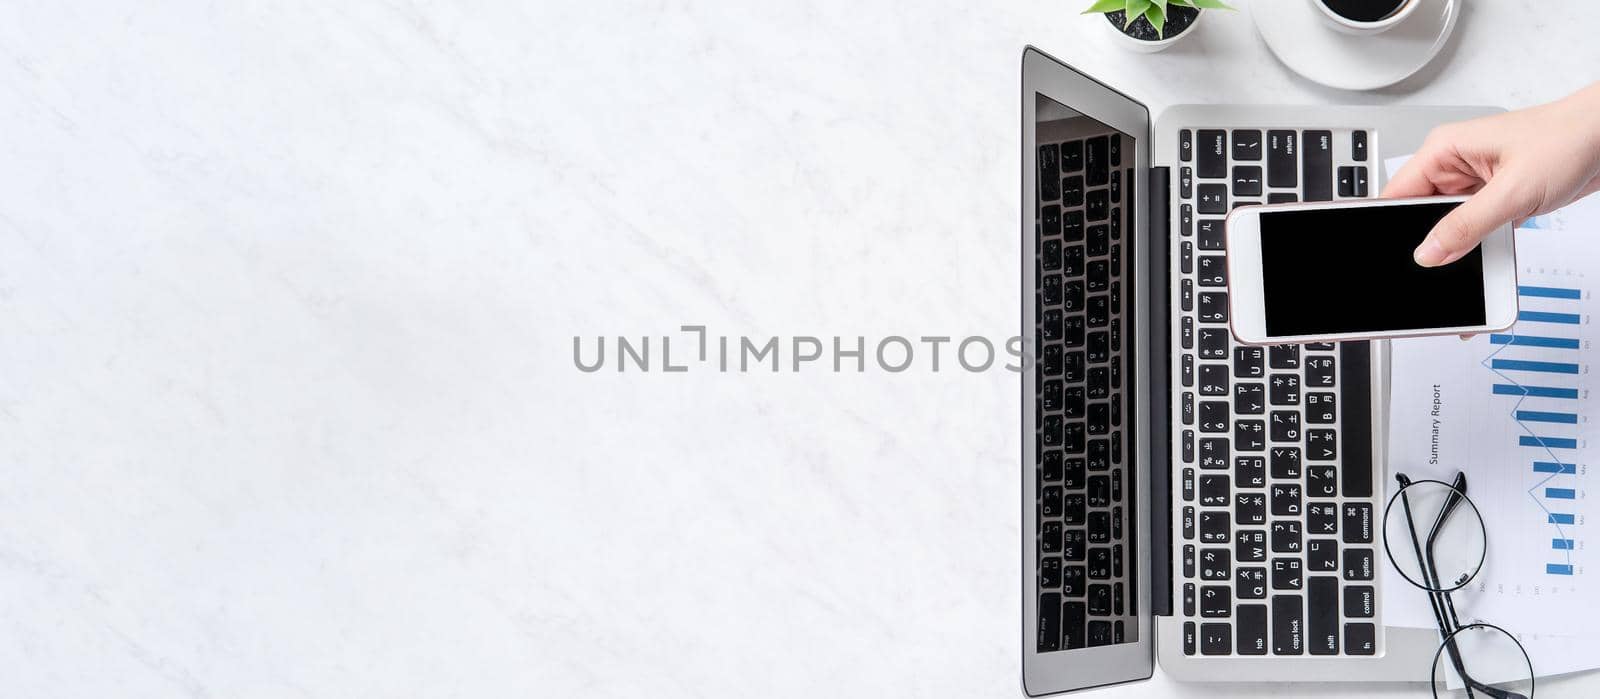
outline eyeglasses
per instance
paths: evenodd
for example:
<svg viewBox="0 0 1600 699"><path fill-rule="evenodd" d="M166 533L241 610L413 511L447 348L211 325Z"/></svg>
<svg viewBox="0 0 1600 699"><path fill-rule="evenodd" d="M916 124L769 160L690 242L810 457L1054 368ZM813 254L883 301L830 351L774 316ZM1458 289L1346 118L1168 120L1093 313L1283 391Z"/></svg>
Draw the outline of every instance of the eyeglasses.
<svg viewBox="0 0 1600 699"><path fill-rule="evenodd" d="M1487 552L1485 522L1467 494L1466 476L1458 471L1451 484L1436 480L1413 481L1402 472L1395 475L1400 488L1390 499L1384 514L1383 534L1385 549L1392 565L1408 582L1426 592L1442 642L1433 657L1431 681L1434 696L1485 696L1497 699L1525 699L1533 695L1534 679L1530 660L1523 646L1506 629L1484 622L1460 623L1451 593L1468 585L1481 569ZM1432 518L1424 536L1417 523ZM1511 690L1512 686L1527 688L1527 695Z"/></svg>

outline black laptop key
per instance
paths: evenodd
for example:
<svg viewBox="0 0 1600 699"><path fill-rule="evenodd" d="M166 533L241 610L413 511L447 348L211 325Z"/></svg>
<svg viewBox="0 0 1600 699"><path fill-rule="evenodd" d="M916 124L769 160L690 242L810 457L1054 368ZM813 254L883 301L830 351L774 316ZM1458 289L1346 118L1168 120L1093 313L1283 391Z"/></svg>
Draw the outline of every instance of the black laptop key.
<svg viewBox="0 0 1600 699"><path fill-rule="evenodd" d="M1261 456L1240 456L1235 459L1235 468L1234 472L1236 487L1241 488L1264 488L1266 484L1266 459Z"/></svg>
<svg viewBox="0 0 1600 699"><path fill-rule="evenodd" d="M1375 613L1375 594L1374 587L1362 585L1347 585L1344 589L1344 615L1348 618L1372 618Z"/></svg>
<svg viewBox="0 0 1600 699"><path fill-rule="evenodd" d="M1180 130L1179 157L1182 162L1188 162L1192 160L1193 146L1193 138L1191 130L1187 129Z"/></svg>
<svg viewBox="0 0 1600 699"><path fill-rule="evenodd" d="M1266 523L1266 496L1260 492L1241 492L1234 495L1234 514L1239 525L1259 525Z"/></svg>
<svg viewBox="0 0 1600 699"><path fill-rule="evenodd" d="M1297 369L1300 365L1300 347L1296 345L1275 345L1268 348L1269 364L1272 369Z"/></svg>
<svg viewBox="0 0 1600 699"><path fill-rule="evenodd" d="M1194 177L1192 168L1187 166L1180 167L1179 180L1180 197L1186 200L1192 198L1193 194L1193 181Z"/></svg>
<svg viewBox="0 0 1600 699"><path fill-rule="evenodd" d="M1182 562L1184 577L1188 578L1192 578L1196 575L1197 556L1195 546L1191 544L1185 544L1183 551L1183 557Z"/></svg>
<svg viewBox="0 0 1600 699"><path fill-rule="evenodd" d="M1065 380L1069 382L1077 382L1083 380L1085 368L1085 354L1081 351L1066 351L1062 361L1063 369L1062 373ZM1047 352L1051 347L1046 347Z"/></svg>
<svg viewBox="0 0 1600 699"><path fill-rule="evenodd" d="M1088 360L1093 363L1105 363L1109 357L1109 338L1107 333L1103 331L1088 332L1086 349Z"/></svg>
<svg viewBox="0 0 1600 699"><path fill-rule="evenodd" d="M1335 540L1327 539L1309 539L1306 543L1306 566L1311 573L1339 571L1338 545Z"/></svg>
<svg viewBox="0 0 1600 699"><path fill-rule="evenodd" d="M1087 498L1088 506L1094 508L1104 508L1110 505L1110 481L1108 475L1095 475L1088 478ZM1109 514L1104 512L1091 513L1090 526L1091 541L1095 541L1095 537L1099 535L1101 541L1109 541ZM1101 519L1097 520L1092 515L1102 515Z"/></svg>
<svg viewBox="0 0 1600 699"><path fill-rule="evenodd" d="M1267 138L1268 151L1267 162L1268 185L1273 187L1290 188L1298 186L1296 161L1298 146L1298 136L1295 131L1287 130L1268 131Z"/></svg>
<svg viewBox="0 0 1600 699"><path fill-rule="evenodd" d="M1300 376L1293 374L1273 374L1268 382L1269 404L1276 406L1290 406L1297 405L1300 400Z"/></svg>
<svg viewBox="0 0 1600 699"><path fill-rule="evenodd" d="M1228 212L1227 199L1227 186L1223 184L1199 184L1197 188L1197 211L1202 214L1223 214Z"/></svg>
<svg viewBox="0 0 1600 699"><path fill-rule="evenodd" d="M1096 620L1088 622L1087 629L1087 643L1088 647L1093 647L1109 645L1113 642L1111 622L1106 620Z"/></svg>
<svg viewBox="0 0 1600 699"><path fill-rule="evenodd" d="M1083 386L1073 385L1064 387L1063 393L1062 408L1064 416L1070 419L1082 418L1085 413L1085 401Z"/></svg>
<svg viewBox="0 0 1600 699"><path fill-rule="evenodd" d="M1038 182L1040 191L1039 196L1042 201L1052 201L1060 198L1060 174L1058 158L1058 146L1054 144L1040 146Z"/></svg>
<svg viewBox="0 0 1600 699"><path fill-rule="evenodd" d="M1122 175L1121 170L1112 170L1109 188L1110 199L1113 204L1121 203ZM1113 207L1111 216L1114 226L1120 215L1120 210Z"/></svg>
<svg viewBox="0 0 1600 699"><path fill-rule="evenodd" d="M1192 205L1188 204L1183 204L1180 208L1180 232L1183 237L1190 237L1193 233L1194 222L1193 209Z"/></svg>
<svg viewBox="0 0 1600 699"><path fill-rule="evenodd" d="M1368 503L1349 502L1342 505L1343 539L1344 543L1371 543L1373 539L1372 505Z"/></svg>
<svg viewBox="0 0 1600 699"><path fill-rule="evenodd" d="M1223 323L1228 322L1228 304L1226 292L1201 292L1199 300L1199 317L1202 322ZM1221 358L1227 358L1225 354Z"/></svg>
<svg viewBox="0 0 1600 699"><path fill-rule="evenodd" d="M1062 539L1062 556L1065 561L1072 562L1082 562L1086 559L1087 551L1087 534L1081 529L1073 529L1064 531ZM1073 574L1073 566L1069 566L1066 577L1069 585L1075 580L1081 582L1083 575L1083 566L1077 566L1077 573Z"/></svg>
<svg viewBox="0 0 1600 699"><path fill-rule="evenodd" d="M1062 248L1060 268L1063 274L1069 277L1076 277L1084 274L1084 247L1079 244L1068 244Z"/></svg>
<svg viewBox="0 0 1600 699"><path fill-rule="evenodd" d="M1108 155L1109 165L1113 167L1117 167L1121 165L1121 136L1118 134L1113 134L1109 136L1108 147Z"/></svg>
<svg viewBox="0 0 1600 699"><path fill-rule="evenodd" d="M1273 654L1278 655L1301 655L1304 651L1302 608L1301 598L1297 595L1275 595L1272 599L1272 624Z"/></svg>
<svg viewBox="0 0 1600 699"><path fill-rule="evenodd" d="M1084 281L1079 279L1065 281L1062 285L1063 291L1061 300L1063 308L1066 312L1072 313L1081 312L1084 307Z"/></svg>
<svg viewBox="0 0 1600 699"><path fill-rule="evenodd" d="M1258 382L1247 382L1234 385L1234 411L1244 415L1256 415L1264 413L1265 401L1265 392L1264 385Z"/></svg>
<svg viewBox="0 0 1600 699"><path fill-rule="evenodd" d="M1335 382L1335 360L1333 355L1308 355L1305 360L1306 368L1306 382L1309 387L1332 387Z"/></svg>
<svg viewBox="0 0 1600 699"><path fill-rule="evenodd" d="M1270 192L1267 196L1267 204L1293 203L1298 201L1298 196L1292 192Z"/></svg>
<svg viewBox="0 0 1600 699"><path fill-rule="evenodd" d="M1039 595L1037 645L1039 652L1055 651L1060 649L1061 633L1061 621L1062 607L1060 595L1056 593L1047 593Z"/></svg>
<svg viewBox="0 0 1600 699"><path fill-rule="evenodd" d="M1191 657L1197 653L1197 628L1195 622L1190 621L1183 624L1183 636L1184 654Z"/></svg>
<svg viewBox="0 0 1600 699"><path fill-rule="evenodd" d="M1113 577L1121 578L1124 574L1123 564L1124 566L1123 549L1122 544L1113 544L1111 556ZM1117 610L1116 613L1121 614L1120 607L1121 609L1120 583L1118 583L1114 589L1114 606ZM1117 521L1120 521L1120 515L1117 515ZM1120 533L1114 533L1114 536L1120 536ZM1114 525L1115 528L1120 525Z"/></svg>
<svg viewBox="0 0 1600 699"><path fill-rule="evenodd" d="M1062 183L1062 200L1064 205L1068 207L1078 207L1083 205L1085 188L1084 179L1081 175L1074 175L1063 178Z"/></svg>
<svg viewBox="0 0 1600 699"><path fill-rule="evenodd" d="M1193 273L1193 245L1188 241L1182 241L1180 245L1180 269L1181 273L1187 275Z"/></svg>
<svg viewBox="0 0 1600 699"><path fill-rule="evenodd" d="M1302 169L1305 180L1303 188L1306 201L1325 201L1333 199L1332 144L1332 132L1323 130L1321 131L1305 131L1302 146Z"/></svg>
<svg viewBox="0 0 1600 699"><path fill-rule="evenodd" d="M1332 536L1337 534L1339 529L1339 504L1332 502L1311 502L1306 505L1307 516L1306 521L1307 530L1309 535L1324 536Z"/></svg>
<svg viewBox="0 0 1600 699"><path fill-rule="evenodd" d="M1181 318L1180 329L1180 339L1181 345L1184 350L1192 350L1194 343L1194 325L1192 317L1185 316Z"/></svg>
<svg viewBox="0 0 1600 699"><path fill-rule="evenodd" d="M1056 236L1061 234L1062 228L1061 210L1058 205L1052 204L1042 208L1040 214L1040 219L1044 236Z"/></svg>
<svg viewBox="0 0 1600 699"><path fill-rule="evenodd" d="M1236 653L1240 655L1263 655L1267 653L1267 635L1268 619L1267 606L1262 604L1240 604L1237 609L1236 617L1237 635Z"/></svg>
<svg viewBox="0 0 1600 699"><path fill-rule="evenodd" d="M1111 562L1110 549L1106 547L1090 547L1087 561L1088 577L1093 580L1104 580L1111 578Z"/></svg>
<svg viewBox="0 0 1600 699"><path fill-rule="evenodd" d="M1356 130L1351 133L1352 141L1352 148L1351 159L1358 162L1365 162L1367 159L1368 143L1368 135L1366 131L1362 130Z"/></svg>
<svg viewBox="0 0 1600 699"><path fill-rule="evenodd" d="M1351 622L1344 625L1346 645L1346 651L1347 655L1366 656L1375 655L1375 624L1363 622Z"/></svg>
<svg viewBox="0 0 1600 699"><path fill-rule="evenodd" d="M1110 318L1109 297L1101 294L1097 294L1088 298L1086 321L1089 327L1107 327Z"/></svg>
<svg viewBox="0 0 1600 699"><path fill-rule="evenodd" d="M1306 618L1306 644L1311 655L1336 655L1339 651L1339 614L1338 583L1335 578L1323 576L1313 576L1307 581Z"/></svg>
<svg viewBox="0 0 1600 699"><path fill-rule="evenodd" d="M1199 356L1203 359L1226 359L1228 355L1228 331L1223 328L1201 328L1200 333L1199 346Z"/></svg>
<svg viewBox="0 0 1600 699"><path fill-rule="evenodd" d="M1355 179L1354 172L1356 168L1352 166L1341 166L1337 168L1336 177L1336 187L1337 195L1341 198L1352 198L1356 196L1355 191Z"/></svg>
<svg viewBox="0 0 1600 699"><path fill-rule="evenodd" d="M1080 171L1083 167L1083 141L1072 141L1062 144L1061 152L1061 171L1064 173Z"/></svg>
<svg viewBox="0 0 1600 699"><path fill-rule="evenodd" d="M1063 311L1059 309L1048 309L1043 312L1040 332L1043 339L1047 342L1059 341L1063 335Z"/></svg>
<svg viewBox="0 0 1600 699"><path fill-rule="evenodd" d="M1195 458L1195 434L1193 430L1183 430L1181 442L1181 451L1182 457L1185 462L1193 462Z"/></svg>
<svg viewBox="0 0 1600 699"><path fill-rule="evenodd" d="M1056 305L1062 302L1063 279L1058 275L1046 275L1041 280L1041 298L1044 304L1051 305Z"/></svg>
<svg viewBox="0 0 1600 699"><path fill-rule="evenodd" d="M1099 136L1088 139L1085 144L1084 164L1086 181L1090 187L1105 185L1109 179L1109 146L1107 137Z"/></svg>
<svg viewBox="0 0 1600 699"><path fill-rule="evenodd" d="M1354 170L1354 197L1363 198L1369 196L1368 181L1368 171L1366 167L1362 166L1357 166Z"/></svg>
<svg viewBox="0 0 1600 699"><path fill-rule="evenodd" d="M1338 492L1337 467L1330 464L1314 464L1306 468L1306 493L1308 498L1331 498L1336 497Z"/></svg>
<svg viewBox="0 0 1600 699"><path fill-rule="evenodd" d="M1274 447L1270 450L1269 457L1271 476L1275 479L1298 479L1301 475L1301 450L1297 447Z"/></svg>
<svg viewBox="0 0 1600 699"><path fill-rule="evenodd" d="M1091 616L1108 616L1111 612L1111 590L1108 584L1090 584L1087 597L1088 611Z"/></svg>
<svg viewBox="0 0 1600 699"><path fill-rule="evenodd" d="M1272 524L1269 535L1272 552L1277 553L1297 553L1301 551L1303 546L1301 524L1299 520L1278 520Z"/></svg>
<svg viewBox="0 0 1600 699"><path fill-rule="evenodd" d="M1292 410L1285 411L1281 410L1273 410L1270 416L1271 426L1271 439L1275 442L1298 442L1300 435L1300 413Z"/></svg>
<svg viewBox="0 0 1600 699"><path fill-rule="evenodd" d="M1185 467L1182 471L1181 481L1182 485L1182 497L1185 502L1193 502L1196 497L1196 487L1197 477L1194 469Z"/></svg>
<svg viewBox="0 0 1600 699"><path fill-rule="evenodd" d="M1266 568L1259 566L1240 566L1235 577L1235 591L1240 599L1265 599L1267 591L1267 581Z"/></svg>
<svg viewBox="0 0 1600 699"><path fill-rule="evenodd" d="M1077 649L1086 647L1085 631L1087 623L1087 616L1086 603L1079 601L1071 601L1062 605L1063 625L1063 649Z"/></svg>
<svg viewBox="0 0 1600 699"><path fill-rule="evenodd" d="M1190 388L1194 387L1195 373L1195 361L1193 355L1183 353L1181 365L1181 382L1183 387Z"/></svg>
<svg viewBox="0 0 1600 699"><path fill-rule="evenodd" d="M1226 433L1229 428L1229 404L1225 401L1201 401L1199 408L1199 426L1202 433Z"/></svg>
<svg viewBox="0 0 1600 699"><path fill-rule="evenodd" d="M1232 597L1231 590L1228 586L1220 585L1207 585L1200 589L1199 598L1200 616L1208 618L1226 618L1232 615Z"/></svg>
<svg viewBox="0 0 1600 699"><path fill-rule="evenodd" d="M1185 391L1183 394L1181 406L1181 417L1184 425L1194 425L1195 416L1194 393Z"/></svg>
<svg viewBox="0 0 1600 699"><path fill-rule="evenodd" d="M1241 452L1258 452L1264 450L1266 445L1264 420L1236 420L1235 424L1234 437L1234 447Z"/></svg>
<svg viewBox="0 0 1600 699"><path fill-rule="evenodd" d="M1260 196L1262 192L1262 168L1258 166L1235 166L1232 170L1232 192L1235 197L1248 196Z"/></svg>
<svg viewBox="0 0 1600 699"><path fill-rule="evenodd" d="M1087 220L1091 222L1104 221L1109 217L1109 192L1105 189L1091 189L1086 193L1084 210Z"/></svg>
<svg viewBox="0 0 1600 699"><path fill-rule="evenodd" d="M1061 552L1063 544L1063 530L1060 522L1044 522L1040 532L1040 552L1046 554L1055 554Z"/></svg>
<svg viewBox="0 0 1600 699"><path fill-rule="evenodd" d="M1200 624L1200 650L1202 655L1227 655L1231 653L1232 639L1231 626L1226 622L1212 622Z"/></svg>
<svg viewBox="0 0 1600 699"><path fill-rule="evenodd" d="M1230 450L1227 438L1202 438L1200 442L1200 455L1199 464L1200 468L1208 470L1215 469L1229 469Z"/></svg>
<svg viewBox="0 0 1600 699"><path fill-rule="evenodd" d="M1069 242L1075 242L1083 239L1084 229L1084 220L1082 211L1065 211L1062 217L1062 232L1064 241Z"/></svg>
<svg viewBox="0 0 1600 699"><path fill-rule="evenodd" d="M1086 568L1082 565L1067 565L1063 571L1062 594L1066 597L1081 598L1086 594L1087 584Z"/></svg>
<svg viewBox="0 0 1600 699"><path fill-rule="evenodd" d="M1225 221L1221 219L1201 219L1198 224L1197 246L1201 251L1220 250L1225 250Z"/></svg>
<svg viewBox="0 0 1600 699"><path fill-rule="evenodd" d="M1062 245L1060 241L1055 239L1047 239L1042 243L1039 255L1041 268L1048 271L1060 270L1063 264L1062 253Z"/></svg>
<svg viewBox="0 0 1600 699"><path fill-rule="evenodd" d="M1262 147L1262 132L1258 130L1233 130L1232 135L1232 159L1236 161L1255 161L1261 159Z"/></svg>
<svg viewBox="0 0 1600 699"><path fill-rule="evenodd" d="M1230 537L1230 514L1225 511L1201 511L1199 525L1200 542L1210 544L1223 544L1228 542Z"/></svg>
<svg viewBox="0 0 1600 699"><path fill-rule="evenodd" d="M1085 523L1087 508L1086 497L1082 492L1064 493L1062 500L1062 514L1064 523L1069 526L1080 526Z"/></svg>
<svg viewBox="0 0 1600 699"><path fill-rule="evenodd" d="M1089 369L1086 387L1088 397L1092 399L1104 399L1110 394L1110 383L1109 368L1105 366L1096 366Z"/></svg>
<svg viewBox="0 0 1600 699"><path fill-rule="evenodd" d="M1045 517L1056 517L1062 515L1063 509L1064 490L1058 486L1048 486L1043 489L1040 496L1040 514Z"/></svg>
<svg viewBox="0 0 1600 699"><path fill-rule="evenodd" d="M1343 573L1344 579L1354 581L1373 581L1375 563L1373 549L1362 547L1346 547L1343 553L1344 568Z"/></svg>
<svg viewBox="0 0 1600 699"><path fill-rule="evenodd" d="M1200 394L1208 396L1227 395L1229 378L1227 365L1207 363L1200 367ZM1185 360L1191 359L1191 355L1184 355Z"/></svg>
<svg viewBox="0 0 1600 699"><path fill-rule="evenodd" d="M1051 557L1040 560L1039 565L1039 585L1044 588L1059 588L1061 581L1062 560L1058 558Z"/></svg>
<svg viewBox="0 0 1600 699"><path fill-rule="evenodd" d="M1257 529L1241 529L1235 535L1235 556L1239 563L1265 563L1267 546L1265 531Z"/></svg>
<svg viewBox="0 0 1600 699"><path fill-rule="evenodd" d="M1227 176L1227 153L1226 132L1222 130L1199 130L1198 137L1196 162L1199 176L1203 178L1219 179Z"/></svg>
<svg viewBox="0 0 1600 699"><path fill-rule="evenodd" d="M1311 429L1306 431L1306 437L1307 459L1311 461L1334 461L1338 459L1337 448L1337 434L1334 430L1322 429Z"/></svg>
<svg viewBox="0 0 1600 699"><path fill-rule="evenodd" d="M1199 485L1199 496L1201 505L1211 507L1222 507L1227 505L1229 501L1230 489L1229 476L1225 474L1206 474L1200 476Z"/></svg>
<svg viewBox="0 0 1600 699"><path fill-rule="evenodd" d="M1306 422L1313 424L1333 424L1337 418L1336 396L1335 392L1310 392L1305 396L1306 414Z"/></svg>
<svg viewBox="0 0 1600 699"><path fill-rule="evenodd" d="M1180 282L1180 307L1185 312L1189 312L1193 310L1194 300L1194 293L1193 284L1190 279L1182 279Z"/></svg>
<svg viewBox="0 0 1600 699"><path fill-rule="evenodd" d="M1192 617L1197 615L1197 586L1193 583L1185 583L1183 587L1183 611L1185 616Z"/></svg>
<svg viewBox="0 0 1600 699"><path fill-rule="evenodd" d="M1234 349L1233 366L1234 376L1242 379L1259 378L1264 375L1263 357L1264 353L1262 348L1258 346L1239 346Z"/></svg>
<svg viewBox="0 0 1600 699"><path fill-rule="evenodd" d="M1088 234L1086 242L1087 254L1091 257L1101 257L1107 255L1110 247L1108 226L1104 225L1090 225L1088 229Z"/></svg>
<svg viewBox="0 0 1600 699"><path fill-rule="evenodd" d="M1201 550L1200 557L1201 579L1209 581L1220 581L1227 580L1231 576L1230 557L1230 550L1226 548L1206 548Z"/></svg>
<svg viewBox="0 0 1600 699"><path fill-rule="evenodd" d="M1225 287L1227 283L1227 273L1225 257L1219 255L1202 255L1198 261L1198 284L1202 287ZM1186 241L1183 245L1189 245Z"/></svg>
<svg viewBox="0 0 1600 699"><path fill-rule="evenodd" d="M1274 483L1269 490L1269 500L1272 514L1277 517L1298 517L1302 511L1301 492L1301 486L1296 483Z"/></svg>
<svg viewBox="0 0 1600 699"><path fill-rule="evenodd" d="M1278 557L1271 560L1271 587L1275 590L1300 590L1303 584L1302 564L1299 558L1288 558Z"/></svg>
<svg viewBox="0 0 1600 699"><path fill-rule="evenodd" d="M1060 451L1050 451L1043 454L1040 465L1040 474L1042 479L1046 481L1061 481L1063 477L1063 459ZM1050 383L1054 383L1059 388L1059 382L1048 382L1047 389Z"/></svg>

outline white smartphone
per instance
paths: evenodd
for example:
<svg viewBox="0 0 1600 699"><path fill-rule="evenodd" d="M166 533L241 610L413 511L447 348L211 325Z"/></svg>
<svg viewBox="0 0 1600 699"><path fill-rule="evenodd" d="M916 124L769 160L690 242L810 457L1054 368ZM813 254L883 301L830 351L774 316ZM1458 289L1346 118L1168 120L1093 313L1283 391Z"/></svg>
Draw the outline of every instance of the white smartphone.
<svg viewBox="0 0 1600 699"><path fill-rule="evenodd" d="M1413 251L1442 217L1467 197L1427 197L1238 207L1226 217L1226 280L1201 278L1200 285L1225 283L1229 290L1229 322L1236 339L1247 344L1301 343L1487 332L1507 329L1517 318L1516 262L1511 225L1494 232L1473 251L1452 263L1428 269L1413 262Z"/></svg>

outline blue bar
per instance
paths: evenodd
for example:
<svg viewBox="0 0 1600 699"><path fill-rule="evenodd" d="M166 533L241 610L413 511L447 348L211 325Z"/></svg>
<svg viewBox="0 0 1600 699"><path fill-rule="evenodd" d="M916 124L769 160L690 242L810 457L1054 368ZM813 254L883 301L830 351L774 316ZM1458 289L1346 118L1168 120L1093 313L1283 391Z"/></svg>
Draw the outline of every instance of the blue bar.
<svg viewBox="0 0 1600 699"><path fill-rule="evenodd" d="M1581 299L1581 291L1577 289L1535 286L1519 286L1518 291L1519 296L1568 299Z"/></svg>
<svg viewBox="0 0 1600 699"><path fill-rule="evenodd" d="M1574 550L1574 541L1571 539L1556 538L1552 540L1552 548L1558 550Z"/></svg>
<svg viewBox="0 0 1600 699"><path fill-rule="evenodd" d="M1519 311L1518 321L1543 322L1569 324L1579 324L1582 318L1577 314L1534 311Z"/></svg>
<svg viewBox="0 0 1600 699"><path fill-rule="evenodd" d="M1542 447L1560 449L1573 449L1577 448L1577 440L1572 438L1545 437L1524 435L1519 437L1519 445L1523 446Z"/></svg>
<svg viewBox="0 0 1600 699"><path fill-rule="evenodd" d="M1576 469L1575 464L1567 464L1552 462L1535 461L1533 464L1533 471L1540 473L1565 474L1576 474Z"/></svg>
<svg viewBox="0 0 1600 699"><path fill-rule="evenodd" d="M1575 499L1575 490L1568 488L1558 488L1550 487L1545 489L1545 497L1551 499Z"/></svg>
<svg viewBox="0 0 1600 699"><path fill-rule="evenodd" d="M1573 567L1568 564L1547 564L1547 574L1558 575L1573 575Z"/></svg>
<svg viewBox="0 0 1600 699"><path fill-rule="evenodd" d="M1566 424L1577 424L1578 416L1573 413L1517 410L1514 414L1517 420L1529 422L1540 422Z"/></svg>
<svg viewBox="0 0 1600 699"><path fill-rule="evenodd" d="M1490 344L1500 345L1533 346L1566 349L1580 349L1579 339L1522 335L1490 334Z"/></svg>
<svg viewBox="0 0 1600 699"><path fill-rule="evenodd" d="M1566 374L1578 374L1580 370L1579 364L1567 363L1504 359L1492 359L1491 368L1497 369L1542 372Z"/></svg>
<svg viewBox="0 0 1600 699"><path fill-rule="evenodd" d="M1493 393L1499 395L1511 395L1552 398L1578 399L1578 389L1568 388L1512 385L1507 384L1494 384Z"/></svg>
<svg viewBox="0 0 1600 699"><path fill-rule="evenodd" d="M1548 518L1548 523L1557 524L1563 524L1570 525L1575 524L1575 518L1573 514L1553 513L1549 513Z"/></svg>

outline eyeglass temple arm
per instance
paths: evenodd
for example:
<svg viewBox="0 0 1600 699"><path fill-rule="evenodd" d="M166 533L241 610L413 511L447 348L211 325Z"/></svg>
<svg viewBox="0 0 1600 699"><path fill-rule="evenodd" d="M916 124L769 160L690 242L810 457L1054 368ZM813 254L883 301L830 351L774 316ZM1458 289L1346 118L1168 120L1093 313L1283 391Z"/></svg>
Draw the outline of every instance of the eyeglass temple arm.
<svg viewBox="0 0 1600 699"><path fill-rule="evenodd" d="M1401 488L1399 493L1408 532L1427 587L1430 606L1441 634L1445 639L1445 645L1453 667L1469 688L1469 696L1472 687L1482 685L1470 677L1465 668L1453 636L1457 626L1452 623L1454 614L1446 614L1445 605L1449 597L1440 592L1431 554L1432 545L1444 512L1436 519L1428 538L1428 553L1424 552L1422 542L1415 525L1415 520L1406 490L1413 482L1404 473L1397 473L1395 477Z"/></svg>

